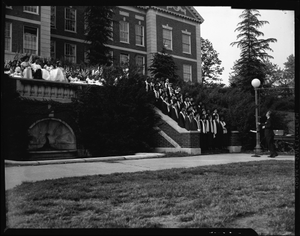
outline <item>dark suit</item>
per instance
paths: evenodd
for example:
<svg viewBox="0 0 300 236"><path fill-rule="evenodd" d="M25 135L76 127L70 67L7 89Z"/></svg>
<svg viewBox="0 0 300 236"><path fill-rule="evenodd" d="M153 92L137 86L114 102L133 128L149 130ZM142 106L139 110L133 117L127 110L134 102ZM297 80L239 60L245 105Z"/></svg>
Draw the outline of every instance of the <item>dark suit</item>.
<svg viewBox="0 0 300 236"><path fill-rule="evenodd" d="M41 69L37 69L33 74L34 79L42 79L40 80L44 79L42 77L42 70Z"/></svg>
<svg viewBox="0 0 300 236"><path fill-rule="evenodd" d="M223 130L223 128L220 122L216 121L217 132L216 135L216 147L219 149L223 148L222 147Z"/></svg>
<svg viewBox="0 0 300 236"><path fill-rule="evenodd" d="M177 122L178 122L178 111L176 105L171 105L170 108L170 115L173 120Z"/></svg>
<svg viewBox="0 0 300 236"><path fill-rule="evenodd" d="M178 125L183 128L185 128L185 115L181 112L180 111L178 121Z"/></svg>
<svg viewBox="0 0 300 236"><path fill-rule="evenodd" d="M265 122L264 135L266 140L267 146L270 152L271 156L273 155L273 156L277 155L277 154L274 143L274 135L272 123L270 118Z"/></svg>
<svg viewBox="0 0 300 236"><path fill-rule="evenodd" d="M158 90L153 90L153 95L155 98L155 106L160 109L161 108L160 105L160 98Z"/></svg>
<svg viewBox="0 0 300 236"><path fill-rule="evenodd" d="M168 105L166 101L162 99L161 106L161 110L165 115L169 115Z"/></svg>
<svg viewBox="0 0 300 236"><path fill-rule="evenodd" d="M213 147L213 124L212 120L206 120L206 131L207 143L207 147L208 149L212 149Z"/></svg>
<svg viewBox="0 0 300 236"><path fill-rule="evenodd" d="M198 131L196 130L198 129L197 122L193 116L190 116L190 130L194 131Z"/></svg>
<svg viewBox="0 0 300 236"><path fill-rule="evenodd" d="M191 121L188 115L186 115L185 120L185 129L189 131L191 128Z"/></svg>
<svg viewBox="0 0 300 236"><path fill-rule="evenodd" d="M207 138L206 129L205 120L200 120L201 129L200 134L200 145L201 149L206 150L207 148Z"/></svg>

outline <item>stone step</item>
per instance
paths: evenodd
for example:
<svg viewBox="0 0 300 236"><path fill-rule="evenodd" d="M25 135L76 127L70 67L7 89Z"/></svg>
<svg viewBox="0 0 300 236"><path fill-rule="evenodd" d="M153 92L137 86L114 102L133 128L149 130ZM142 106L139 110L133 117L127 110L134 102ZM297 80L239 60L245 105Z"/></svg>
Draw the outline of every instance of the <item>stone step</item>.
<svg viewBox="0 0 300 236"><path fill-rule="evenodd" d="M48 160L59 159L63 159L76 158L77 156L77 150L57 150L53 151L29 151L29 160L36 160L34 161L41 160Z"/></svg>

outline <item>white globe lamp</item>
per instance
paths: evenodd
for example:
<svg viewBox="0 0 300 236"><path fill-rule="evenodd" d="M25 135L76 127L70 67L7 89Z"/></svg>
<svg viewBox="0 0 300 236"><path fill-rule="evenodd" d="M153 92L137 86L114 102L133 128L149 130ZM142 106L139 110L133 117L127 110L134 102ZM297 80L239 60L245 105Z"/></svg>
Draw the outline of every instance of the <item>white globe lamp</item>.
<svg viewBox="0 0 300 236"><path fill-rule="evenodd" d="M254 87L255 93L255 108L256 126L256 140L255 155L254 153L253 157L260 157L259 153L261 152L260 139L259 125L258 116L259 118L258 109L258 95L257 90L261 83L259 79L256 78L251 81L251 85Z"/></svg>
<svg viewBox="0 0 300 236"><path fill-rule="evenodd" d="M256 78L251 81L251 85L255 88L258 88L259 87L261 83L259 79Z"/></svg>

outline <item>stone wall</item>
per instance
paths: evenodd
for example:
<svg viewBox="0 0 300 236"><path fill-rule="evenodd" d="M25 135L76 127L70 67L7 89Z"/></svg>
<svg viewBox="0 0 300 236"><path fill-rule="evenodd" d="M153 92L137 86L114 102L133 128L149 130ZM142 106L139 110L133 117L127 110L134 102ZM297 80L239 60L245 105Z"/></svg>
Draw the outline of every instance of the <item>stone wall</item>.
<svg viewBox="0 0 300 236"><path fill-rule="evenodd" d="M184 152L192 154L201 154L200 141L200 132L196 131L188 131L178 126L178 124L171 118L165 115L159 110L155 109L158 114L160 115L161 119L157 127L159 131L157 135L156 146L156 151L171 152Z"/></svg>

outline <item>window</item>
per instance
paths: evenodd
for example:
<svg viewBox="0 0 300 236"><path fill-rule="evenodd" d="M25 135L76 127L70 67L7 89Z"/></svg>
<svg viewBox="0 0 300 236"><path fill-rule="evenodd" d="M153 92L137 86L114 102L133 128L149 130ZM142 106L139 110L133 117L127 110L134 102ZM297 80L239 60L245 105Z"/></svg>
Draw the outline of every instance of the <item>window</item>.
<svg viewBox="0 0 300 236"><path fill-rule="evenodd" d="M125 21L120 21L120 42L129 43L129 23Z"/></svg>
<svg viewBox="0 0 300 236"><path fill-rule="evenodd" d="M136 56L136 64L140 72L144 75L145 75L145 57L141 56Z"/></svg>
<svg viewBox="0 0 300 236"><path fill-rule="evenodd" d="M52 40L51 39L50 48L50 54L51 58L55 59L56 57L56 42Z"/></svg>
<svg viewBox="0 0 300 236"><path fill-rule="evenodd" d="M136 25L135 27L136 41L136 45L143 46L144 46L144 26L143 26L139 24L140 25Z"/></svg>
<svg viewBox="0 0 300 236"><path fill-rule="evenodd" d="M24 6L24 12L36 14L38 14L38 6Z"/></svg>
<svg viewBox="0 0 300 236"><path fill-rule="evenodd" d="M189 82L192 81L192 66L190 65L183 65L183 78L185 82Z"/></svg>
<svg viewBox="0 0 300 236"><path fill-rule="evenodd" d="M129 13L128 12L120 11L119 10L119 14L123 16L129 17Z"/></svg>
<svg viewBox="0 0 300 236"><path fill-rule="evenodd" d="M113 25L113 21L111 21L110 24L110 30L111 32L110 33L109 40L112 40L113 42L113 33L114 35L113 28L114 30Z"/></svg>
<svg viewBox="0 0 300 236"><path fill-rule="evenodd" d="M76 45L72 44L65 43L65 57L64 55L65 60L68 60L69 62L76 63Z"/></svg>
<svg viewBox="0 0 300 236"><path fill-rule="evenodd" d="M51 28L56 28L56 6L51 6Z"/></svg>
<svg viewBox="0 0 300 236"><path fill-rule="evenodd" d="M109 53L111 65L113 65L114 58L113 53L112 49L111 51L110 49Z"/></svg>
<svg viewBox="0 0 300 236"><path fill-rule="evenodd" d="M120 54L120 65L125 67L128 66L129 66L129 54Z"/></svg>
<svg viewBox="0 0 300 236"><path fill-rule="evenodd" d="M84 13L84 18L83 22L84 24L84 34L87 35L88 34L87 29L88 31L88 20L87 15L88 14Z"/></svg>
<svg viewBox="0 0 300 236"><path fill-rule="evenodd" d="M5 25L5 51L7 51L11 52L12 48L11 50L12 40L12 23L10 23L6 22Z"/></svg>
<svg viewBox="0 0 300 236"><path fill-rule="evenodd" d="M87 63L89 62L89 57L88 56L90 52L89 47L90 46L86 45L84 47L84 62Z"/></svg>
<svg viewBox="0 0 300 236"><path fill-rule="evenodd" d="M65 8L65 30L67 31L76 32L76 10L71 8Z"/></svg>
<svg viewBox="0 0 300 236"><path fill-rule="evenodd" d="M182 41L183 53L186 53L191 54L191 36L188 34L183 33L182 36Z"/></svg>
<svg viewBox="0 0 300 236"><path fill-rule="evenodd" d="M38 36L38 30L37 28L24 26L23 43L23 52L25 53L34 54L38 55L38 39L37 34Z"/></svg>
<svg viewBox="0 0 300 236"><path fill-rule="evenodd" d="M168 28L163 28L163 43L166 49L172 50L172 29Z"/></svg>

